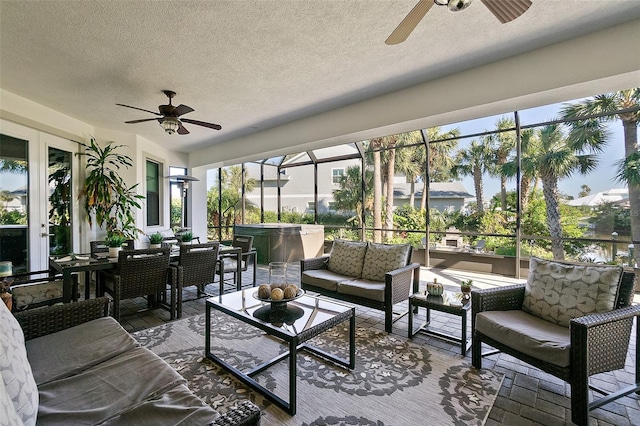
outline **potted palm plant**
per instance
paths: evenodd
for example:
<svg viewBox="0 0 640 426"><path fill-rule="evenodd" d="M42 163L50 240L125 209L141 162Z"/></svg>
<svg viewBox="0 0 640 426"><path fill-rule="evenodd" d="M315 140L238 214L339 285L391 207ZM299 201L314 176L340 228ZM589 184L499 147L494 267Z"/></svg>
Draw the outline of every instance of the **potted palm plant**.
<svg viewBox="0 0 640 426"><path fill-rule="evenodd" d="M150 248L160 248L164 237L161 233L157 232L150 235L149 236Z"/></svg>
<svg viewBox="0 0 640 426"><path fill-rule="evenodd" d="M470 294L472 289L472 285L473 281L470 279L468 280L462 280L460 285L461 287L461 291L465 300L470 298Z"/></svg>
<svg viewBox="0 0 640 426"><path fill-rule="evenodd" d="M137 184L128 187L118 172L122 168L128 168L132 166L132 161L129 156L119 153L118 149L124 146L109 144L102 148L91 138L90 145L85 145L85 150L86 162L87 175L81 189L79 198L84 198L84 207L91 227L94 220L97 225L106 229L108 236L119 234L125 238L135 239L140 231L135 225L135 209L141 209L140 201L146 197L136 193Z"/></svg>

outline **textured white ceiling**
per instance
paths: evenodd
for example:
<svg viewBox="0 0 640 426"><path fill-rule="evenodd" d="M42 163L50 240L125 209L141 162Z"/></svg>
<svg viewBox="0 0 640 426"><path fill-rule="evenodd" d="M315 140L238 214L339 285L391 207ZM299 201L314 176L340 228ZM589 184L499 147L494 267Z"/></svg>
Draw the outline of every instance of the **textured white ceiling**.
<svg viewBox="0 0 640 426"><path fill-rule="evenodd" d="M467 10L455 14L442 7L433 7L406 42L392 47L383 42L418 0L359 0L107 1L0 1L0 6L0 84L1 88L98 127L136 133L165 146L187 152L406 87L525 52L640 17L639 0L533 0L533 5L523 16L508 24L500 24L478 0ZM173 104L185 103L196 110L183 117L222 124L221 132L187 124L190 136L166 135L157 123L123 124L127 120L151 118L150 114L114 105L122 103L154 111L167 100L161 90L170 89L178 92Z"/></svg>

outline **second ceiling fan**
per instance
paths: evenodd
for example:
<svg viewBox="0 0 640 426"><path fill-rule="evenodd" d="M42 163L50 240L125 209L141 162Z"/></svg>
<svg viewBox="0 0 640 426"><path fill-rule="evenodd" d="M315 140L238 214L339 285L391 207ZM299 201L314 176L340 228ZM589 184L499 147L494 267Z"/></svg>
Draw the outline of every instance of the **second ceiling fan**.
<svg viewBox="0 0 640 426"><path fill-rule="evenodd" d="M456 12L466 9L472 2L472 0L420 0L416 5L384 42L389 45L399 44L406 40L407 38L434 4L441 6L447 6L449 10ZM482 2L497 19L502 23L507 23L517 18L527 11L532 4L531 0L481 0Z"/></svg>
<svg viewBox="0 0 640 426"><path fill-rule="evenodd" d="M190 133L181 123L188 123L216 130L220 130L221 126L217 124L184 118L178 118L183 115L194 111L194 109L188 106L181 104L175 107L172 103L172 98L177 94L173 91L169 90L163 90L163 92L169 99L169 105L160 105L158 108L159 112L156 112L141 108L118 103L116 105L138 110L157 115L158 117L126 121L127 124L133 124L151 121L158 121L160 125L168 134L172 134L176 132L181 135L185 135Z"/></svg>

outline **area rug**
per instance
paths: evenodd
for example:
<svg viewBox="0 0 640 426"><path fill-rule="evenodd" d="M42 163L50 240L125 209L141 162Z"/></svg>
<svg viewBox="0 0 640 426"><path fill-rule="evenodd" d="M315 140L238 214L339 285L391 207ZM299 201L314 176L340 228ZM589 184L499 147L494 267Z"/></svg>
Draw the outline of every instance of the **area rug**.
<svg viewBox="0 0 640 426"><path fill-rule="evenodd" d="M459 356L443 354L393 334L361 328L356 330L356 366L354 370L344 369L303 351L298 354L297 415L290 415L204 357L205 316L199 315L134 333L137 341L164 359L189 382L190 389L215 409L222 412L239 400L249 399L262 408L262 425L373 425L377 426L402 425L484 425L504 377L490 370L477 370ZM253 367L286 350L284 346L261 331L217 312L212 312L212 347L215 354L242 369ZM348 354L348 326L344 323L314 338L311 343L329 352L346 358ZM288 401L288 361L284 360L255 377L258 382Z"/></svg>

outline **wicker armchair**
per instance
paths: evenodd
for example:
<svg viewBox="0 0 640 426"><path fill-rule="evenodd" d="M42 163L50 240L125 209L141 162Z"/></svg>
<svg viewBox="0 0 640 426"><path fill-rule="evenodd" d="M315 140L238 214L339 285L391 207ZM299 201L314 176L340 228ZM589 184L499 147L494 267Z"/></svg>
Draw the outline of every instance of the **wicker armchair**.
<svg viewBox="0 0 640 426"><path fill-rule="evenodd" d="M482 368L482 357L501 351L557 377L569 383L571 387L571 405L572 421L579 425L587 425L589 421L589 411L634 392L640 393L640 351L636 350L635 362L636 366L636 383L623 390L610 394L589 384L589 377L595 374L624 368L634 318L640 317L640 305L632 305L636 276L631 272L624 272L618 290L617 302L613 311L588 315L570 320L569 365L565 366L523 353L521 347L514 347L497 341L500 337L486 335L476 329L477 315L484 312L521 310L524 300L525 284L481 290L472 292L473 332L472 363L475 368ZM606 396L589 403L589 388L593 389ZM499 350L485 353L481 352L482 342ZM636 321L636 344L640 349L640 324ZM537 334L532 326L531 335Z"/></svg>
<svg viewBox="0 0 640 426"><path fill-rule="evenodd" d="M241 271L247 271L248 269L249 262L252 262L253 272L253 276L252 285L255 286L256 282L257 262L256 253L253 249L253 236L234 235L232 243L232 247L240 247L242 251ZM226 272L233 271L233 282L235 286L238 280L237 273L237 261L235 255L230 254L228 255L221 255L218 264L217 272L220 277L220 294L224 294L224 285L225 281L224 276Z"/></svg>
<svg viewBox="0 0 640 426"><path fill-rule="evenodd" d="M14 312L56 304L63 302L63 283L62 278L59 274L53 275L47 270L42 270L16 274L4 278L11 282L12 309ZM78 286L77 275L73 274L72 278L74 282L73 288L77 290Z"/></svg>
<svg viewBox="0 0 640 426"><path fill-rule="evenodd" d="M219 242L209 242L209 243L185 245L180 245L180 257L177 265L171 265L177 270L177 317L181 319L182 313L182 306L183 300L182 293L182 289L186 287L193 286L197 286L197 297L199 298L206 294L205 289L206 285L214 281L217 262L218 258Z"/></svg>
<svg viewBox="0 0 640 426"><path fill-rule="evenodd" d="M157 249L122 250L119 254L117 271L113 274L107 274L105 280L104 291L114 298L114 307L113 316L118 321L120 317L120 301L140 297L149 296L148 301L149 307L152 308L152 297L159 295L166 296L167 284L170 284L171 301L168 307L171 319L175 318L177 308L176 277L176 270L169 265L170 257L170 248L161 248Z"/></svg>

